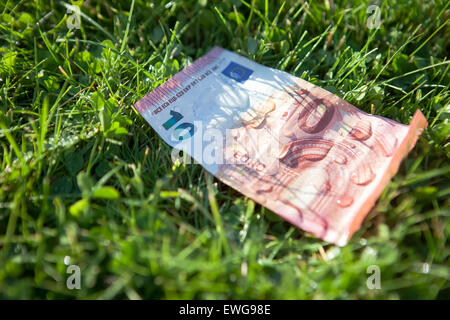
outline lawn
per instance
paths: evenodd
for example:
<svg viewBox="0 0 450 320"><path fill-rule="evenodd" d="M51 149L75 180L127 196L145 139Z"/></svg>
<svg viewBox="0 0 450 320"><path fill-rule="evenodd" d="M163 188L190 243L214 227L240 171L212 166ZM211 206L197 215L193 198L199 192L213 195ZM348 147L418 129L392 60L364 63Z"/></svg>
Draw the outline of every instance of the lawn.
<svg viewBox="0 0 450 320"><path fill-rule="evenodd" d="M380 11L379 28L370 28L376 20L373 12L366 13L370 1L265 1L261 0L199 1L77 1L81 5L80 22L68 3L57 1L7 1L0 3L0 298L79 299L367 299L450 298L449 234L450 192L449 18L449 1L374 1ZM198 164L173 165L170 149L132 106L135 102L216 45L232 50L262 64L284 70L334 93L362 110L408 124L416 109L423 111L429 125L353 238L344 248L332 245L296 228L263 207L216 180ZM70 290L66 285L68 265L79 266L82 288ZM381 289L368 289L369 265L381 268Z"/></svg>

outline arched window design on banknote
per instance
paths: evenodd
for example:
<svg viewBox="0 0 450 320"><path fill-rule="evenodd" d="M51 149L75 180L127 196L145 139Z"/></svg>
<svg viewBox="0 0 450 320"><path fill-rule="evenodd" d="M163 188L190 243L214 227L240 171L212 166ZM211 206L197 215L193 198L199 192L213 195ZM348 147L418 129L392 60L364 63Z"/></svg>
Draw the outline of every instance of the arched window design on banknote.
<svg viewBox="0 0 450 320"><path fill-rule="evenodd" d="M266 107L259 107L267 111L263 121L248 121L235 132L235 139L239 139L239 150L233 154L238 161L232 165L226 164L220 167L220 177L240 185L264 204L274 210L281 211L310 226L314 226L311 231L324 238L331 224L335 229L345 222L343 218L347 209L351 210L358 195L375 180L379 160L385 157L390 157L397 146L397 138L389 135L389 121L378 121L375 117L363 113L353 114L338 108L335 102L328 100L326 96L317 97L307 90L295 87L286 90L290 97L290 105L273 106L273 100L269 99ZM264 148L269 139L261 139L264 130L270 128L270 121L283 122L276 138L281 145L277 158L269 165L261 159L251 157L259 153L255 149ZM280 112L274 112L275 118L271 118L274 108L285 109L280 120Z"/></svg>

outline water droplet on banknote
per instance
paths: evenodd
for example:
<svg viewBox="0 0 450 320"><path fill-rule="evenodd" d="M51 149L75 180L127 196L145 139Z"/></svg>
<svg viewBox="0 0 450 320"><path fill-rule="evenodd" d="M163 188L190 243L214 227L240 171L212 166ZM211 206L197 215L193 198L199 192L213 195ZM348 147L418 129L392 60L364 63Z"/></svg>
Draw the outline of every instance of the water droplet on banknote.
<svg viewBox="0 0 450 320"><path fill-rule="evenodd" d="M353 149L356 148L356 145L350 142L347 142L346 140L345 144L346 146Z"/></svg>
<svg viewBox="0 0 450 320"><path fill-rule="evenodd" d="M370 138L372 134L372 129L371 124L370 122L361 120L350 130L349 135L350 138L355 140L362 141L366 140Z"/></svg>
<svg viewBox="0 0 450 320"><path fill-rule="evenodd" d="M334 161L335 163L343 165L347 163L347 157L344 155L337 154L336 156L335 154Z"/></svg>
<svg viewBox="0 0 450 320"><path fill-rule="evenodd" d="M337 200L337 204L341 207L345 208L348 207L353 204L354 199L350 196L342 196Z"/></svg>
<svg viewBox="0 0 450 320"><path fill-rule="evenodd" d="M262 195L260 194L272 192L273 190L273 186L266 186L257 190L257 194Z"/></svg>
<svg viewBox="0 0 450 320"><path fill-rule="evenodd" d="M357 168L355 172L352 173L350 179L354 184L361 185L366 185L370 183L375 177L375 175L370 166L368 165L363 164Z"/></svg>

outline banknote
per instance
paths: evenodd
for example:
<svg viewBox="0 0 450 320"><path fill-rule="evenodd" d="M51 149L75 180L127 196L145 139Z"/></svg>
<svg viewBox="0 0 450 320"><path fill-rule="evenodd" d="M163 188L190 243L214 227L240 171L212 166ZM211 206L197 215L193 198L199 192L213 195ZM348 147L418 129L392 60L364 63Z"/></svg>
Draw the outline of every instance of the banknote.
<svg viewBox="0 0 450 320"><path fill-rule="evenodd" d="M219 47L213 49L149 93L134 106L166 143L173 147L171 157L173 162L198 163L224 183L271 210L294 225L324 240L341 246L346 244L353 233L357 230L391 178L397 171L401 161L414 146L419 136L427 125L426 119L418 109L408 126L383 117L363 112L337 96L313 84L285 72L264 66L242 56Z"/></svg>

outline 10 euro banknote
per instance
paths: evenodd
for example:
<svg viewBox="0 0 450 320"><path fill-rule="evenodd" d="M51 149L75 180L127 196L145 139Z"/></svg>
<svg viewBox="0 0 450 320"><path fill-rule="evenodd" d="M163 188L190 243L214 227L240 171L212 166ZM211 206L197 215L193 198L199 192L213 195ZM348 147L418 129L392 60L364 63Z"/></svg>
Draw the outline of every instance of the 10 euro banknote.
<svg viewBox="0 0 450 320"><path fill-rule="evenodd" d="M427 122L420 111L416 112L409 126L378 116L365 113L333 94L308 82L282 71L263 66L237 54L215 46L209 53L195 61L137 102L135 107L166 143L173 147L172 161L183 161L182 154L190 156L218 179L276 213L288 221L326 241L344 246L353 233L357 230L390 179L396 172L402 159L413 147Z"/></svg>

